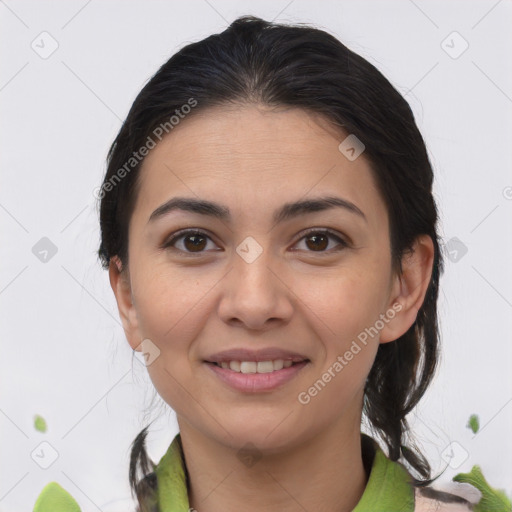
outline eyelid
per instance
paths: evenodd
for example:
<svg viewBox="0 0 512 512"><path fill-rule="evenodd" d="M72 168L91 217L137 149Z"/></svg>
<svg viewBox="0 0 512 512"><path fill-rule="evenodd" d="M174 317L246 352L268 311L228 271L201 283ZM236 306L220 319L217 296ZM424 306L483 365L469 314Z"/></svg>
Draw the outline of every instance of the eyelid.
<svg viewBox="0 0 512 512"><path fill-rule="evenodd" d="M168 249L177 251L187 255L198 255L202 254L207 251L195 253L179 250L174 248L172 244L173 244L180 239L186 236L196 235L200 235L213 241L213 236L206 230L198 228L185 228L175 232L161 244L159 248L164 250Z"/></svg>
<svg viewBox="0 0 512 512"><path fill-rule="evenodd" d="M294 245L298 244L301 241L310 234L321 234L338 241L338 246L341 246L341 248L335 248L324 251L305 251L312 254L316 254L320 256L324 255L325 256L331 255L351 246L351 244L346 236L336 231L329 228L317 227L313 227L307 229L299 234L297 240Z"/></svg>
<svg viewBox="0 0 512 512"><path fill-rule="evenodd" d="M338 239L348 245L349 241L348 237L337 231L329 228L321 227L313 227L299 233L300 240L307 235L311 233L316 233L325 234Z"/></svg>
<svg viewBox="0 0 512 512"><path fill-rule="evenodd" d="M172 245L178 240L188 235L200 235L211 240L215 243L211 234L206 230L199 228L185 228L174 233L161 244L160 249L166 249L175 250L189 256L199 256L209 251L200 251L196 253L177 249ZM311 227L300 233L294 245L296 245L309 234L322 234L338 241L338 243L342 248L346 248L351 245L347 237L329 228L321 227ZM335 252L338 252L342 249L332 249L325 251L305 251L313 254L324 255L329 255Z"/></svg>

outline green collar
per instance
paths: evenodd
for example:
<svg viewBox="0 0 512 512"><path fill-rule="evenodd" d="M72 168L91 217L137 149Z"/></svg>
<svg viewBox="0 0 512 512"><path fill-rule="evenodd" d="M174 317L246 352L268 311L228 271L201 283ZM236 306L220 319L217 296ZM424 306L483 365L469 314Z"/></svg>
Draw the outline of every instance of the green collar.
<svg viewBox="0 0 512 512"><path fill-rule="evenodd" d="M388 512L392 510L399 510L403 512L414 512L414 490L410 483L410 476L402 465L388 459L375 441L370 437L361 433L363 449L371 464L371 468L368 482L362 497L352 512ZM155 471L158 479L158 494L159 512L189 512L189 506L186 474L180 434L177 434L167 451L158 464Z"/></svg>

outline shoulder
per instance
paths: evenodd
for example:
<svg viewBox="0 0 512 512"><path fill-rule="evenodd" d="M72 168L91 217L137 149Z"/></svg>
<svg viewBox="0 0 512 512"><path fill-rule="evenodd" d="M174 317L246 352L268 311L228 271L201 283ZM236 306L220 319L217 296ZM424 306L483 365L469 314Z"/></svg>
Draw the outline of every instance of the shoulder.
<svg viewBox="0 0 512 512"><path fill-rule="evenodd" d="M415 505L414 512L469 512L473 510L473 503L467 499L459 495L429 487L423 488L415 488Z"/></svg>

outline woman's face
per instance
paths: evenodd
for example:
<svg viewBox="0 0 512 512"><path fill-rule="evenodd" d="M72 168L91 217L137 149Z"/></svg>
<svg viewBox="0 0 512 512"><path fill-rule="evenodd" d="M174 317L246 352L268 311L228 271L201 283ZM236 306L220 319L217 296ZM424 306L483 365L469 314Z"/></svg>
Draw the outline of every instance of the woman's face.
<svg viewBox="0 0 512 512"><path fill-rule="evenodd" d="M116 292L128 341L133 349L145 348L149 353L148 372L160 396L177 412L179 423L232 447L251 443L270 450L299 443L332 427L359 428L364 385L380 342L390 341L391 327L400 313L391 308L399 291L391 267L388 216L364 155L350 161L338 148L345 137L321 120L299 109L273 110L260 106L213 107L183 121L145 157L137 200L129 226L129 280L125 297ZM217 206L194 212L178 208L154 214L164 204L177 197L192 201L207 201ZM339 198L354 207L326 206L308 211L287 206L294 202L317 201L324 197ZM239 369L263 373L240 373L236 361L225 368L214 365L213 360L247 361ZM185 234L172 241L175 233L184 229L199 230L201 234Z"/></svg>

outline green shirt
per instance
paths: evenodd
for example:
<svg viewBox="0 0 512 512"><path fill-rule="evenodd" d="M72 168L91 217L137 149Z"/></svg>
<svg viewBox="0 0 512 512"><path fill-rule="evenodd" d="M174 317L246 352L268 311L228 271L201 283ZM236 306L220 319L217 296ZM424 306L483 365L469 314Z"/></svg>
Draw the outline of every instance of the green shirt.
<svg viewBox="0 0 512 512"><path fill-rule="evenodd" d="M353 512L386 512L398 510L402 512L414 512L414 491L409 483L410 477L408 473L402 465L388 459L375 441L362 433L363 448L366 445L365 454L371 464L370 475L364 492ZM158 485L158 496L159 512L188 512L190 507L188 499L187 484L180 434L177 434L155 469ZM56 482L51 482L42 491L37 499L33 512L81 512L80 507L73 497Z"/></svg>
<svg viewBox="0 0 512 512"><path fill-rule="evenodd" d="M388 512L393 511L414 512L414 491L409 482L409 475L401 464L390 461L381 450L376 442L368 436L362 434L366 453L373 459L370 475L364 492L353 512ZM186 478L184 470L181 442L178 434L166 453L162 458L156 469L158 484L158 501L161 512L188 512L189 507Z"/></svg>

